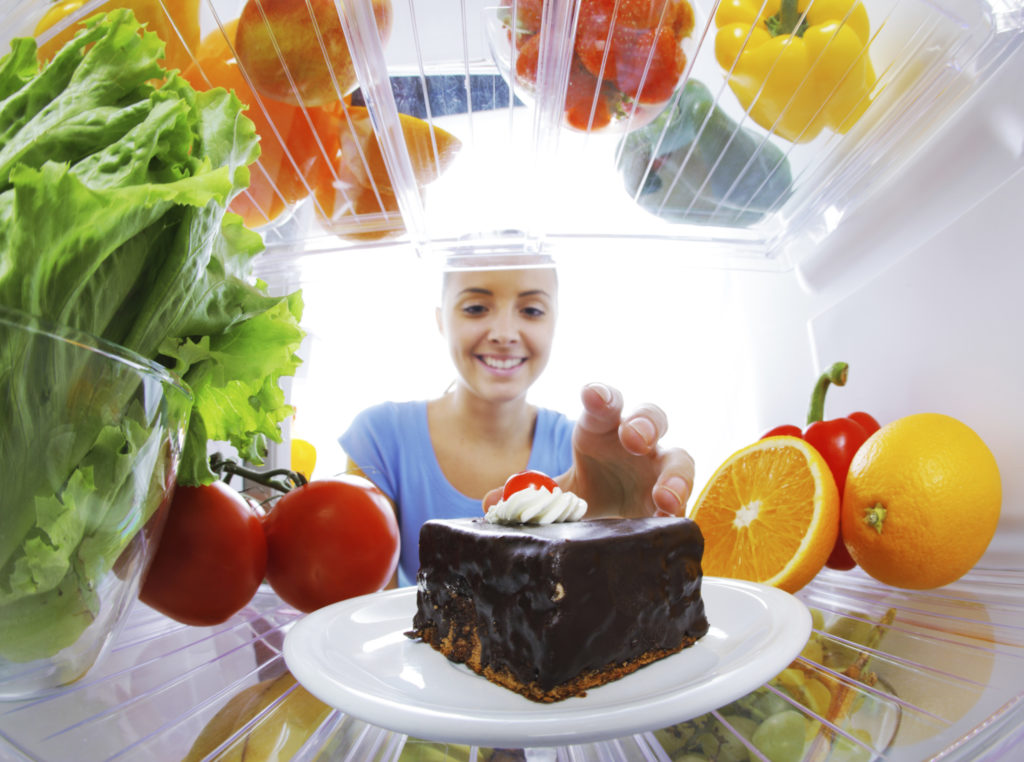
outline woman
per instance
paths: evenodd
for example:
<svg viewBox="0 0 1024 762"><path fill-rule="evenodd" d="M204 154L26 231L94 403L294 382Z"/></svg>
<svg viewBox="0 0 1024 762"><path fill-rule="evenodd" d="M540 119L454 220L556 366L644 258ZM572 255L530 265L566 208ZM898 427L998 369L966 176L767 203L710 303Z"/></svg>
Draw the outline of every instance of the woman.
<svg viewBox="0 0 1024 762"><path fill-rule="evenodd" d="M665 415L658 407L648 404L624 419L621 393L598 383L582 389L583 413L575 425L560 413L536 407L527 400L527 392L545 368L551 352L557 313L557 276L553 266L508 269L460 270L446 272L436 317L458 375L453 387L440 397L427 401L381 404L362 412L339 440L349 459L349 468L371 479L394 503L402 532L398 584L413 584L418 565L418 528L428 519L480 515L483 508L497 501L507 476L530 468L554 475L562 487L588 500L588 517L611 515L682 515L693 485L693 461L684 450L663 448L658 444L668 426Z"/></svg>

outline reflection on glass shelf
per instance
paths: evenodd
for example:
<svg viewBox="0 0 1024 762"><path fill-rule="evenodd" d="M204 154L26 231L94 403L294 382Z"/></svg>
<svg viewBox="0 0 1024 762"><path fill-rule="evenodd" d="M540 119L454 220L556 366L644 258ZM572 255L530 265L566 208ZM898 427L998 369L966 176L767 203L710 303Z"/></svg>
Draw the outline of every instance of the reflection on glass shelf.
<svg viewBox="0 0 1024 762"><path fill-rule="evenodd" d="M790 743L798 760L918 760L935 756L957 760L998 759L1000 751L1022 741L1024 713L1024 569L978 568L953 585L930 591L908 592L882 586L860 573L825 571L798 595L815 613L815 631L806 649L787 670L747 696L692 721L605 742L542 750L499 750L421 741L366 723L323 705L286 673L281 649L285 633L301 614L282 605L268 588L262 588L251 605L220 627L186 628L139 604L107 659L75 684L36 701L0 703L0 759L31 760L153 759L216 758L246 746L251 752L270 741L284 746L284 758L389 762L428 759L505 761L539 758L562 760L664 760L719 749L742 749L753 760L767 758L768 743ZM771 716L770 729L758 731Z"/></svg>
<svg viewBox="0 0 1024 762"><path fill-rule="evenodd" d="M454 74L421 76L392 76L390 80L398 112L423 119L453 115L524 106L518 98L514 99L504 78L499 75L481 74L460 75ZM361 91L357 90L352 95L352 105L365 107L366 103Z"/></svg>

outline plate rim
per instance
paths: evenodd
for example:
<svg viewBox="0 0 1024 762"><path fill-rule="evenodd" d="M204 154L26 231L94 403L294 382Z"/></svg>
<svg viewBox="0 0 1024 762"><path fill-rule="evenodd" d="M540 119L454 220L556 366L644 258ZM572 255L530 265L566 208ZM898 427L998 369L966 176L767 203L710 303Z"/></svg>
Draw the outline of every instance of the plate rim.
<svg viewBox="0 0 1024 762"><path fill-rule="evenodd" d="M739 591L764 604L771 627L762 637L771 639L773 650L756 652L757 658L739 656L731 661L723 672L717 666L695 684L689 681L677 691L662 692L639 706L632 702L620 709L608 705L594 710L584 705L585 697L567 711L564 702L544 704L526 701L523 717L515 713L497 722L493 712L481 713L468 706L459 713L417 705L398 705L392 700L324 675L301 651L317 633L323 634L330 622L387 598L410 598L409 623L414 611L416 588L412 586L381 591L332 604L297 619L286 635L283 649L286 665L301 685L330 706L366 723L422 740L490 747L535 747L598 742L659 729L694 718L744 696L782 671L802 650L812 631L811 615L806 605L792 594L761 583L721 577L703 576L702 597L729 588ZM646 674L656 663L614 682L620 682ZM579 717L586 718L585 728L566 726ZM445 658L442 654L426 647L431 658ZM713 686L714 698L709 701L706 694ZM339 701L339 693L352 701ZM329 682L336 690L325 689Z"/></svg>

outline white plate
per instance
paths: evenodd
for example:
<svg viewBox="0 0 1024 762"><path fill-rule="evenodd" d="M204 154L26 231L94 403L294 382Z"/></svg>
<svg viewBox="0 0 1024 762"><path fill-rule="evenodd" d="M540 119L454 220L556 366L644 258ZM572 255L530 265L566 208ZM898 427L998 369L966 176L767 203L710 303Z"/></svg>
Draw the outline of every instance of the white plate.
<svg viewBox="0 0 1024 762"><path fill-rule="evenodd" d="M416 588L408 587L344 601L313 612L297 622L285 637L284 654L288 666L299 682L326 703L364 721L421 739L493 747L551 746L594 742L659 728L699 716L749 693L782 671L801 651L811 632L810 612L798 599L775 588L738 580L704 577L702 590L710 631L693 646L580 696L550 704L536 703L479 677L462 665L456 665L424 643L406 638L415 610Z"/></svg>

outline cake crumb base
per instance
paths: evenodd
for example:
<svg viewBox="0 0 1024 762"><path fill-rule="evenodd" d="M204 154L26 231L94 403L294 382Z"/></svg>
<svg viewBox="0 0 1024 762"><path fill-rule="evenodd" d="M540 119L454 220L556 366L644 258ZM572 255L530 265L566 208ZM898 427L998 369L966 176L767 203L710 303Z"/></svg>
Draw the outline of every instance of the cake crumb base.
<svg viewBox="0 0 1024 762"><path fill-rule="evenodd" d="M697 638L687 637L675 648L650 650L626 662L611 664L599 669L584 671L570 680L546 689L537 682L524 683L513 676L508 670L498 669L482 663L480 642L476 634L468 629L461 633L448 632L442 635L434 626L429 625L406 634L410 637L420 639L453 662L465 664L470 670L492 682L538 703L552 703L579 696L585 696L587 691L619 679L647 665L683 650L696 642Z"/></svg>

